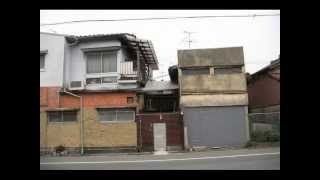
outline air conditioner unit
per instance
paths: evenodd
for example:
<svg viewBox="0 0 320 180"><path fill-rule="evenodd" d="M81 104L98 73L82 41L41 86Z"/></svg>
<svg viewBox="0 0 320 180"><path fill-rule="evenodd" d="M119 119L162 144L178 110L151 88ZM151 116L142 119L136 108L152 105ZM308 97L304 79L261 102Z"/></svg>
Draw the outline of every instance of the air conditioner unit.
<svg viewBox="0 0 320 180"><path fill-rule="evenodd" d="M69 89L72 90L80 90L84 89L83 82L81 81L71 81L69 85Z"/></svg>

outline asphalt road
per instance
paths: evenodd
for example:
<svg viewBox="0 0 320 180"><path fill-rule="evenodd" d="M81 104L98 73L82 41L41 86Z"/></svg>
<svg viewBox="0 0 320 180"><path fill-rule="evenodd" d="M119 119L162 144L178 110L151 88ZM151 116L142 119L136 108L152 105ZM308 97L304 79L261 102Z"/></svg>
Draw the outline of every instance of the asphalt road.
<svg viewBox="0 0 320 180"><path fill-rule="evenodd" d="M112 156L108 155L100 156L70 157L40 157L40 170L116 170L280 170L280 148L267 148L269 149L248 150L244 149L240 150L214 151L210 152L177 153L173 153L168 155L161 155L157 156L153 155L122 155Z"/></svg>

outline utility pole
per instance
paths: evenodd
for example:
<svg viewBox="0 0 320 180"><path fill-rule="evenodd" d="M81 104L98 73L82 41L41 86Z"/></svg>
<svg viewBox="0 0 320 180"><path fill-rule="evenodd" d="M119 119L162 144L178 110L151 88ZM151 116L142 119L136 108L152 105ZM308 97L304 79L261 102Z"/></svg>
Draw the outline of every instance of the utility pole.
<svg viewBox="0 0 320 180"><path fill-rule="evenodd" d="M189 48L190 50L190 46L191 42L193 42L190 37L192 33L194 33L196 32L184 31L184 33L187 33L188 37L187 43L188 42Z"/></svg>

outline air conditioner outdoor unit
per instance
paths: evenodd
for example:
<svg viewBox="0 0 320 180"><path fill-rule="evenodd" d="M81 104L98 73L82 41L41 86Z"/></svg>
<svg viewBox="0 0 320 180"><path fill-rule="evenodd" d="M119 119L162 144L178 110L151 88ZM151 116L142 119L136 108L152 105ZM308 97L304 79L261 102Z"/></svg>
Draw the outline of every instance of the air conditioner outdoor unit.
<svg viewBox="0 0 320 180"><path fill-rule="evenodd" d="M71 81L69 85L69 89L72 90L80 90L84 89L83 82L81 81Z"/></svg>

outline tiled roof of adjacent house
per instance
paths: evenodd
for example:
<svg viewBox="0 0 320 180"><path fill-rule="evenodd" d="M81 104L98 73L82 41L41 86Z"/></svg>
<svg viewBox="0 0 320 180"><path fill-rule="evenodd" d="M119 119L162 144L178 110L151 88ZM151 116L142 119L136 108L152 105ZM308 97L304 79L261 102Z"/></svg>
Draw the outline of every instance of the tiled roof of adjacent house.
<svg viewBox="0 0 320 180"><path fill-rule="evenodd" d="M270 73L269 71L274 69L278 67L280 67L280 56L279 54L279 58L275 60L271 61L271 63L265 67L250 75L247 75L248 82L250 83L254 82L257 78L264 74L269 76L270 77L279 81L280 81L280 72L278 73Z"/></svg>

